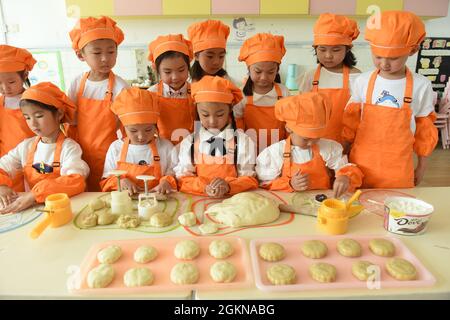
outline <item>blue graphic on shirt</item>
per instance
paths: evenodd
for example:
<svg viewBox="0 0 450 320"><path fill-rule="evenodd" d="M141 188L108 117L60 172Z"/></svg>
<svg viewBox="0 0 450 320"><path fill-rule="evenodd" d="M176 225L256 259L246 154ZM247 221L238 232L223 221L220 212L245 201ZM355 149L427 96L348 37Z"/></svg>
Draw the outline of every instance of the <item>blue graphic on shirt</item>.
<svg viewBox="0 0 450 320"><path fill-rule="evenodd" d="M389 91L383 90L380 96L377 98L376 103L378 105L380 105L394 107L400 108L400 106L397 99L388 92Z"/></svg>
<svg viewBox="0 0 450 320"><path fill-rule="evenodd" d="M48 174L53 172L53 167L42 162L38 163L36 163L31 166L35 169L36 169L36 171L42 174Z"/></svg>

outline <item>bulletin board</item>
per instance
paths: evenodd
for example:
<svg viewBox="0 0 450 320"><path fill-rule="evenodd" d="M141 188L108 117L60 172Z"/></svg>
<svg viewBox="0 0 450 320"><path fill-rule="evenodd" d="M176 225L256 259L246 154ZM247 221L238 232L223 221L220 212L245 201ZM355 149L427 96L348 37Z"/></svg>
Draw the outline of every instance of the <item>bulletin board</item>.
<svg viewBox="0 0 450 320"><path fill-rule="evenodd" d="M29 78L32 85L45 81L51 82L59 87L63 91L65 91L65 86L64 77L61 59L61 55L59 51L55 51L45 52L39 51L33 52L31 52L37 62L34 67L30 74Z"/></svg>
<svg viewBox="0 0 450 320"><path fill-rule="evenodd" d="M436 37L426 37L422 43L418 54L416 68L416 72L428 78L432 83L433 91L443 92L450 75L450 38Z"/></svg>

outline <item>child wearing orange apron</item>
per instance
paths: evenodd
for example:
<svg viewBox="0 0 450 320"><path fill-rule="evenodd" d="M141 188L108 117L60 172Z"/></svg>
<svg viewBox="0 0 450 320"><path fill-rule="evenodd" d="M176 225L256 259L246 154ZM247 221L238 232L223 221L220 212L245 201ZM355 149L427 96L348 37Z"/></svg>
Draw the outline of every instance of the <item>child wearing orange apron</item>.
<svg viewBox="0 0 450 320"><path fill-rule="evenodd" d="M180 191L200 195L207 195L211 197L223 197L259 187L255 176L254 166L255 160L255 148L253 140L240 130L235 130L232 119L232 106L242 99L242 92L229 81L221 77L204 76L201 80L192 84L192 93L201 123L201 127L192 134L186 137L180 144L179 159L178 165L174 168L178 182Z"/></svg>
<svg viewBox="0 0 450 320"><path fill-rule="evenodd" d="M433 123L435 119L432 88L429 80L423 76L411 72L405 65L408 57L416 53L425 35L424 23L413 13L402 11L386 11L381 14L380 28L366 28L365 38L370 42L374 64L377 70L361 74L355 82L350 101L345 109L343 134L346 149L351 145L349 160L360 167L364 174L363 188L409 188L420 183L426 168L426 157L430 155L437 143L437 130ZM414 170L413 157L414 151L418 157L418 166Z"/></svg>
<svg viewBox="0 0 450 320"><path fill-rule="evenodd" d="M111 18L107 17L96 18L90 17L85 19L81 19L70 33L73 48L79 60L86 62L90 68L90 71L79 76L73 81L68 91L68 96L77 104L77 111L74 126L69 131L69 135L79 142L83 150L84 158L90 167L91 173L88 179L88 191L100 191L99 183L102 176L105 157L109 146L117 139L117 131L119 127L119 122L109 108L112 102L122 89L128 87L126 81L116 75L111 71L116 63L118 45L123 41L124 36L121 30Z"/></svg>
<svg viewBox="0 0 450 320"><path fill-rule="evenodd" d="M239 61L245 61L249 72L249 76L243 88L244 98L240 103L233 107L234 116L235 116L238 128L242 129L250 136L251 136L257 145L258 153L268 146L286 138L285 124L274 117L274 104L280 99L289 95L289 91L285 86L281 84L279 70L281 61L286 51L283 36L278 36L266 33L259 33L245 41L240 50Z"/></svg>
<svg viewBox="0 0 450 320"><path fill-rule="evenodd" d="M279 100L275 106L275 114L278 120L286 122L286 129L290 135L287 139L274 144L265 149L257 158L256 171L262 187L271 190L289 192L331 188L331 180L327 170L333 170L336 177L333 184L334 196L339 197L346 192L353 190L361 185L363 176L361 170L356 166L347 162L347 158L342 152L342 146L335 141L323 138L327 131L327 126L331 118L332 107L327 95L319 92L310 92Z"/></svg>
<svg viewBox="0 0 450 320"><path fill-rule="evenodd" d="M173 174L173 168L177 161L177 155L174 147L168 140L157 137L157 124L160 114L157 94L134 87L122 91L112 105L111 110L118 117L125 129L127 137L123 140L119 139L113 142L108 150L104 166L103 179L100 184L102 192L118 190L117 178L108 174L113 170L123 170L127 172L121 179L121 186L123 190L127 190L131 195L144 190L144 182L135 178L140 175L154 176L156 178L148 182L148 187L159 193L165 194L177 189L177 184Z"/></svg>
<svg viewBox="0 0 450 320"><path fill-rule="evenodd" d="M0 159L0 213L18 212L27 209L35 203L43 203L48 195L55 193L65 193L69 196L74 196L84 191L86 186L85 180L89 173L89 167L82 159L82 151L80 147L74 140L65 137L60 128L60 124L72 121L75 111L75 106L61 90L50 82L42 82L26 90L22 95L20 103L20 108L29 127L36 136L31 138L27 138ZM22 171L25 178L26 192L18 194L11 189L13 178L17 171Z"/></svg>
<svg viewBox="0 0 450 320"><path fill-rule="evenodd" d="M191 68L191 74L192 82L198 81L205 75L225 77L226 79L230 80L226 71L223 67L225 61L226 49L226 43L230 32L230 28L218 20L205 20L207 21L198 22L190 25L187 31L189 39L192 43L195 60Z"/></svg>
<svg viewBox="0 0 450 320"><path fill-rule="evenodd" d="M191 42L187 40L180 34L170 34L172 35L160 36L149 45L149 59L160 78L160 82L148 89L149 91L158 93L159 99L160 115L158 121L158 126L159 136L170 141L174 144L178 144L184 137L193 132L195 116L195 107L190 92L190 85L187 81L189 77L189 68L193 55Z"/></svg>
<svg viewBox="0 0 450 320"><path fill-rule="evenodd" d="M344 16L327 13L320 15L314 27L314 40L313 45L317 59L317 68L310 70L299 76L298 80L300 93L312 91L325 93L332 102L332 113L327 132L324 137L342 143L342 118L345 107L350 97L350 87L355 78L359 75L360 71L354 67L356 64L356 59L351 50L352 46L352 41L358 37L359 33L358 27L355 21Z"/></svg>

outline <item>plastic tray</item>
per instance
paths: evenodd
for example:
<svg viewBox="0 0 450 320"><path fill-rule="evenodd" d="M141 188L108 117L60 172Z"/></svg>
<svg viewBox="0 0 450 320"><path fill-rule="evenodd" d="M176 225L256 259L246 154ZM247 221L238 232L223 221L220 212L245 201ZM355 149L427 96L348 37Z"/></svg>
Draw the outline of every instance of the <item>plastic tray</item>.
<svg viewBox="0 0 450 320"><path fill-rule="evenodd" d="M434 277L400 240L392 237L380 236L335 236L331 237L325 236L307 236L287 238L265 238L251 241L250 246L250 250L256 285L260 290L277 292L288 291L319 290L349 288L366 288L379 286L379 288L396 287L417 287L432 286L436 281ZM418 274L417 279L412 281L400 281L396 280L389 275L385 269L385 262L390 258L373 255L368 246L370 239L379 238L390 240L395 245L396 249L395 257L400 257L409 261L416 267ZM273 285L268 279L266 275L266 270L272 265L279 263L288 264L296 270L296 283L289 285ZM337 270L336 282L328 283L321 283L312 279L309 274L309 266L318 262L324 262L329 263L335 266ZM372 262L380 267L380 277L374 276L370 284L365 281L360 281L353 276L351 270L353 263L360 260L366 260ZM267 262L260 258L258 253L260 245L269 242L276 242L284 246L286 252L286 256L283 260L276 262ZM308 240L319 240L324 242L328 247L328 255L321 259L311 259L306 257L301 253L300 248L302 243ZM360 242L362 249L362 256L354 258L345 257L339 254L336 247L338 241L344 238L350 238ZM375 283L376 279L380 281Z"/></svg>
<svg viewBox="0 0 450 320"><path fill-rule="evenodd" d="M92 246L82 262L80 269L80 278L81 282L79 288L72 288L69 292L81 294L100 294L104 295L115 294L126 294L131 293L136 294L154 292L173 292L191 289L214 290L222 290L228 288L240 288L251 286L253 282L249 257L245 241L238 237L204 237L200 238L184 237L166 237L164 238L152 238L132 240L121 240L104 242ZM112 265L115 271L114 280L105 288L89 288L86 281L88 272L99 264L97 254L100 250L111 245L119 245L122 249L122 256ZM198 283L189 285L178 285L171 282L170 273L173 266L179 262L192 262L198 267L200 275ZM127 270L135 267L148 267L154 275L154 281L152 285L140 287L128 288L123 284L123 276ZM217 283L212 280L209 274L210 266L217 261L227 261L233 263L237 270L237 275L233 282L227 283ZM180 260L175 257L173 252L177 243L183 240L194 240L200 245L200 254L195 260ZM226 259L216 259L209 255L208 245L215 239L230 241L234 248L234 254ZM159 251L156 259L146 264L141 264L134 261L133 256L136 249L143 245L151 245Z"/></svg>

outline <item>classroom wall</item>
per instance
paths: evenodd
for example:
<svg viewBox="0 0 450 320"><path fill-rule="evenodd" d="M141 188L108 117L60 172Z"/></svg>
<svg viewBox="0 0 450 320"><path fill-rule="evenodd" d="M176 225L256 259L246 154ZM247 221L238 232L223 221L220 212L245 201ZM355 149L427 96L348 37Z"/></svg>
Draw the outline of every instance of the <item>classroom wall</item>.
<svg viewBox="0 0 450 320"><path fill-rule="evenodd" d="M66 87L75 76L86 69L86 65L77 60L72 50L68 32L74 24L76 19L66 17L65 0L0 0L3 11L4 22L10 31L6 35L6 39L0 39L1 42L34 50L60 50ZM148 61L144 61L147 55L147 44L159 35L171 33L181 33L186 35L187 26L196 21L204 20L204 18L140 18L125 19L121 18L118 23L125 33L125 40L120 47L117 64L114 71L125 79L130 80L136 79L138 75L138 67ZM286 77L288 64L298 64L298 73L315 66L316 61L311 48L313 26L317 17L278 18L267 18L251 17L247 20L251 25L246 32L247 37L259 32L267 32L284 35L286 43L287 52L282 64L281 71L282 79ZM240 46L242 42L238 39L232 26L233 17L218 18L231 27L231 32L227 49L226 68L230 75L237 81L242 80L246 73L245 64L237 61ZM354 52L358 60L357 67L364 71L372 69L370 49L364 40L364 33L365 19L357 19L362 34L354 44ZM425 21L428 36L449 36L450 24L450 8L447 17L428 20ZM417 56L412 56L408 61L408 65L414 70ZM140 50L137 60L136 48Z"/></svg>

